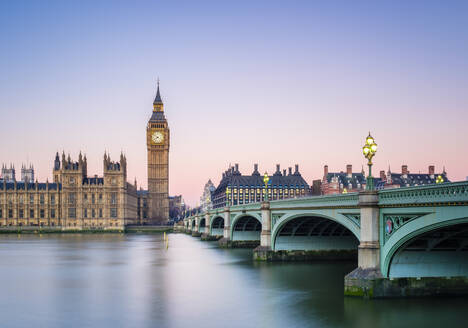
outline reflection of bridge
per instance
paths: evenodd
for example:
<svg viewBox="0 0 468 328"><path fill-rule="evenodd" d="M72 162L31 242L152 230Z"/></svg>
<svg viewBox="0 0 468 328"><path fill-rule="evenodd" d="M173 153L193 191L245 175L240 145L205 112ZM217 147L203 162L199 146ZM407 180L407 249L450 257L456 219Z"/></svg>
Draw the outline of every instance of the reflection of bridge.
<svg viewBox="0 0 468 328"><path fill-rule="evenodd" d="M435 185L338 195L291 199L227 207L222 210L212 210L206 213L200 213L185 219L185 228L194 235L202 233L205 240L221 235L220 245L229 247L260 245L254 251L254 258L258 260L298 260L358 258L358 268L345 277L345 294L372 297L415 296L438 294L468 293L468 182L458 182Z"/></svg>

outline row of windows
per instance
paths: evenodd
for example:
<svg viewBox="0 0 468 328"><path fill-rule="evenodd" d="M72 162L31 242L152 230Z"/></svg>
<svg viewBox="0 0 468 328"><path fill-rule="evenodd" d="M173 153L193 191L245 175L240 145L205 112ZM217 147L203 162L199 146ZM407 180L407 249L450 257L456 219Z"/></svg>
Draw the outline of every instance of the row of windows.
<svg viewBox="0 0 468 328"><path fill-rule="evenodd" d="M83 217L85 218L92 217L90 218L95 218L97 213L99 218L103 218L103 211L101 207L96 213L96 209L91 209L89 212L87 208L85 208L83 212ZM76 208L68 208L68 218L76 218ZM113 218L117 218L118 210L117 208L113 207L111 208L110 209L110 217Z"/></svg>
<svg viewBox="0 0 468 328"><path fill-rule="evenodd" d="M45 226L44 222L40 222L40 224L28 223L28 226ZM10 223L9 223L4 226L14 226L14 224ZM50 222L50 226L55 226L55 223L54 222ZM18 226L22 226L23 225L20 221L18 224ZM0 221L0 226L2 226L2 224Z"/></svg>
<svg viewBox="0 0 468 328"><path fill-rule="evenodd" d="M45 226L44 222L40 222L39 224L28 223L29 226L41 226L41 227ZM95 227L94 223L88 225L86 222L84 225L85 226ZM77 226L77 225L76 221L75 223L69 223L68 226ZM50 226L55 226L55 222L50 222ZM13 224L11 222L4 226L13 226ZM101 227L104 225L101 223L98 223L100 224L95 226L97 227ZM23 225L20 221L20 223L18 223L18 226L22 226ZM114 225L111 221L109 225L112 226ZM116 221L115 226L119 226L119 225ZM0 221L0 226L2 226L2 224Z"/></svg>
<svg viewBox="0 0 468 328"><path fill-rule="evenodd" d="M289 192L286 189L284 193L280 189L278 193L276 189L274 190L268 190L268 195L270 198L277 199L288 198L288 196L292 197L301 195L305 195L305 190L303 189L299 189L293 190L292 188ZM255 201L260 201L261 196L264 195L264 191L263 193L237 194L231 194L230 200L236 200L238 199L243 200L245 197L245 200Z"/></svg>
<svg viewBox="0 0 468 328"><path fill-rule="evenodd" d="M34 209L30 209L29 212L29 218L45 218L45 213L46 213L44 209L40 209L39 211L35 211ZM23 209L19 209L18 212L18 218L25 218L25 212ZM13 211L12 209L8 209L7 213L4 213L8 215L5 218L13 218ZM56 216L56 210L54 209L50 209L50 218L55 218ZM0 209L0 219L1 217L2 219L4 214L2 209ZM35 216L38 215L38 217Z"/></svg>
<svg viewBox="0 0 468 328"><path fill-rule="evenodd" d="M68 196L68 203L71 204L76 204L76 193L69 193ZM113 205L117 204L117 193L111 193L110 201ZM96 203L96 196L95 194L91 194L91 203L94 204ZM88 194L85 193L83 196L84 202L87 203L88 201ZM102 203L103 195L100 193L98 196L99 203Z"/></svg>
<svg viewBox="0 0 468 328"><path fill-rule="evenodd" d="M256 190L257 195L258 194L264 193L264 189L256 188L258 189L241 189L233 188L231 194L238 194L236 193L243 194L254 194ZM289 193L294 193L295 190L298 194L300 190L304 191L306 189L302 188L283 188L285 189L279 188L268 188L269 193L274 192L283 193L287 194L289 190Z"/></svg>
<svg viewBox="0 0 468 328"><path fill-rule="evenodd" d="M92 193L90 199L91 197L91 203L94 204L95 204L96 200L96 194ZM85 203L88 202L88 194L85 193L83 196L83 198ZM103 197L101 193L99 193L97 198L98 198L99 203L101 203Z"/></svg>
<svg viewBox="0 0 468 328"><path fill-rule="evenodd" d="M231 194L230 199L230 203L233 205L237 205L246 204L254 202L260 202L263 198L264 192L255 193L237 194ZM305 196L305 189L295 189L284 190L284 194L281 189L273 189L273 193L271 189L268 190L268 196L270 200L275 200L291 198L299 196ZM213 203L215 209L224 206L226 202L226 197L227 196L223 195L215 199Z"/></svg>
<svg viewBox="0 0 468 328"><path fill-rule="evenodd" d="M92 218L95 218L96 216L96 211L95 209L91 209L90 214ZM98 217L101 218L102 218L103 214L103 212L102 208L99 208L98 211ZM83 216L84 218L88 218L88 210L86 207L84 210Z"/></svg>
<svg viewBox="0 0 468 328"><path fill-rule="evenodd" d="M69 222L68 225L70 227L74 226L75 228L77 225L77 223L75 222L73 223ZM94 223L90 224L89 225L85 223L84 226L88 226L93 227L95 226ZM114 226L114 223L110 222L109 224L110 226ZM115 225L116 227L120 225L116 222ZM100 223L99 226L102 226L102 223ZM53 222L52 225L54 225Z"/></svg>
<svg viewBox="0 0 468 328"><path fill-rule="evenodd" d="M26 199L27 199L23 194L19 194L18 197L18 201L20 204L24 204ZM55 205L56 198L54 194L53 194L49 196L49 204L54 205ZM46 198L44 194L39 194L39 202L41 205L45 204L45 198ZM35 195L30 193L29 198L29 202L32 206L33 205L35 201ZM7 201L10 206L13 202L13 195L9 194L7 197Z"/></svg>

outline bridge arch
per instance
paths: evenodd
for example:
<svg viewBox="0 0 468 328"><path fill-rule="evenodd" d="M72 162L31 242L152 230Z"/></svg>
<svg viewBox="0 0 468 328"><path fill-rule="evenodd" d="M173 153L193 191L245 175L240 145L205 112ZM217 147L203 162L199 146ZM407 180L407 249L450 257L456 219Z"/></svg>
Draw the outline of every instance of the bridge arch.
<svg viewBox="0 0 468 328"><path fill-rule="evenodd" d="M224 227L224 217L220 215L216 215L212 217L210 221L211 221L210 234L214 236L220 235L222 236L223 235Z"/></svg>
<svg viewBox="0 0 468 328"><path fill-rule="evenodd" d="M206 231L206 221L205 217L202 217L199 222L199 232L201 233L205 233Z"/></svg>
<svg viewBox="0 0 468 328"><path fill-rule="evenodd" d="M281 250L357 250L359 244L360 234L360 229L357 223L344 215L340 214L334 216L314 211L306 211L308 212L294 213L283 215L275 224L272 231L272 249L276 251Z"/></svg>
<svg viewBox="0 0 468 328"><path fill-rule="evenodd" d="M195 219L192 219L191 222L191 229L194 230L195 228Z"/></svg>
<svg viewBox="0 0 468 328"><path fill-rule="evenodd" d="M388 278L407 277L443 277L468 276L468 217L438 219L437 214L431 214L422 216L407 223L392 234L383 247L382 252L381 270L383 275Z"/></svg>
<svg viewBox="0 0 468 328"><path fill-rule="evenodd" d="M232 220L231 229L231 241L260 241L260 237L262 228L262 220L260 215L256 213L244 213L236 215Z"/></svg>

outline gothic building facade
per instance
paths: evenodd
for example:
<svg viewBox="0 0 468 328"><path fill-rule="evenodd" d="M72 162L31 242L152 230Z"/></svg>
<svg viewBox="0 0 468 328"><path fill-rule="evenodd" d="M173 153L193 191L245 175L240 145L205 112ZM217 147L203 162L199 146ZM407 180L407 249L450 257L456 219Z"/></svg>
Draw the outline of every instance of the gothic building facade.
<svg viewBox="0 0 468 328"><path fill-rule="evenodd" d="M119 162L112 162L108 154L104 154L103 165L103 176L99 177L96 175L90 178L87 174L87 158L80 153L78 161L73 161L63 153L61 160L57 152L54 162L53 171L53 182L42 183L29 181L30 177L25 175L22 181L11 180L4 178L0 180L0 226L30 226L59 227L66 230L101 229L122 229L126 225L136 223L137 212L137 195L135 186L126 182L127 171L127 164L125 156L121 154Z"/></svg>
<svg viewBox="0 0 468 328"><path fill-rule="evenodd" d="M168 222L169 218L169 157L170 133L167 121L164 114L164 105L161 98L158 81L157 93L153 105L153 112L148 122L146 131L147 139L147 164L148 184L147 203L149 207L148 212L148 222L152 224L162 224Z"/></svg>
<svg viewBox="0 0 468 328"><path fill-rule="evenodd" d="M159 82L152 113L146 128L148 186L148 190L137 190L136 180L133 184L127 182L127 158L121 153L119 161L113 161L106 152L103 159L103 176L88 176L86 155L79 154L78 161L73 161L70 156L56 154L52 173L53 181L41 183L34 181L34 170L32 166L23 166L21 170L21 180L17 181L14 166L2 166L0 181L0 226L33 226L56 227L66 230L111 229L123 229L126 225L137 224L163 224L169 221L169 197L168 192L169 178L169 128L164 113L164 106L160 96Z"/></svg>
<svg viewBox="0 0 468 328"><path fill-rule="evenodd" d="M216 189L210 178L207 183L205 185L203 189L203 193L201 197L200 198L200 204L201 210L205 212L212 209L213 208L213 204L212 197L213 193Z"/></svg>

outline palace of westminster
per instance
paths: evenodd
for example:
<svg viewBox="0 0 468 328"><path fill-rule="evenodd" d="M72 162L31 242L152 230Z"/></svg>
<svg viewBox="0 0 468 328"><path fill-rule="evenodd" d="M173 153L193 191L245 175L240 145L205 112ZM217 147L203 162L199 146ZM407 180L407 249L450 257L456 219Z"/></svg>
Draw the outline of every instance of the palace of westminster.
<svg viewBox="0 0 468 328"><path fill-rule="evenodd" d="M160 96L159 83L153 106L153 111L146 128L147 140L147 154L148 190L137 190L136 180L134 184L127 183L127 158L121 153L119 161L112 161L109 155L105 152L103 162L103 176L88 176L87 167L87 158L80 153L77 161L73 161L69 156L56 154L53 167L53 182L40 183L34 180L34 167L21 167L21 181L16 181L16 173L13 166L3 166L0 181L0 226L44 226L60 228L64 230L99 229L122 229L129 224L165 224L169 219L168 170L170 132L164 113L164 106Z"/></svg>
<svg viewBox="0 0 468 328"><path fill-rule="evenodd" d="M119 161L112 161L109 155L105 152L103 162L103 176L88 176L87 167L87 158L80 153L77 161L73 161L69 156L56 154L53 167L53 181L42 183L34 180L34 170L32 166L21 168L21 180L17 181L14 167L3 165L0 180L0 227L34 226L55 227L64 230L79 230L88 229L121 230L128 225L151 225L168 223L170 211L173 217L183 215L181 196L169 197L168 186L170 132L164 113L164 106L160 95L159 81L152 113L146 128L148 190L137 189L137 184L127 183L127 158L121 153ZM276 172L269 177L270 183L268 187L269 198L273 200L289 198L350 192L358 192L365 189L366 179L364 172L352 172L352 166L347 164L346 171L331 173L325 164L323 180L314 180L310 187L300 173L296 164L294 173L290 167L288 173L277 165ZM219 186L215 187L210 179L205 186L200 205L195 211L224 207L228 202L234 206L262 200L263 179L256 163L252 175L241 175L237 164L223 173ZM373 178L377 189L401 187L449 181L445 170L437 175L433 166L429 166L428 173L410 174L406 165L403 165L401 173L380 171L380 177ZM228 201L226 195L227 188L231 191Z"/></svg>

